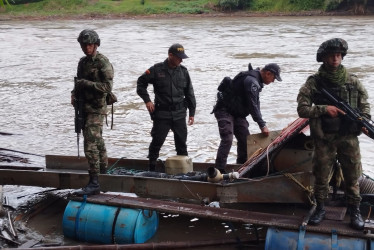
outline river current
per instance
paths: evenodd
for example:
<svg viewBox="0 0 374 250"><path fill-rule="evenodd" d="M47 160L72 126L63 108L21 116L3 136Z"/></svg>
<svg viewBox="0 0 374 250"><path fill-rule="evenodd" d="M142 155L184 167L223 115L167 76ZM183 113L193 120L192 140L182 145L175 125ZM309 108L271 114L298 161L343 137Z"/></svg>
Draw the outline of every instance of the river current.
<svg viewBox="0 0 374 250"><path fill-rule="evenodd" d="M3 100L0 106L1 122L0 132L14 134L10 136L1 136L1 147L39 155L54 154L77 155L77 143L74 131L74 110L70 103L70 95L78 61L83 54L76 39L82 29L91 28L97 31L101 39L101 45L98 50L109 58L115 68L114 91L120 101L114 105L114 129L105 126L104 135L109 157L146 158L150 141L151 120L143 102L136 94L136 82L138 77L152 65L165 59L169 45L177 42L183 44L189 57L182 62L189 70L197 100L197 108L194 125L188 127L188 147L190 156L197 162L213 162L220 141L215 117L210 113L215 102L217 86L224 76L234 77L239 71L245 71L249 62L255 67L262 67L268 63L275 62L281 66L283 81L266 85L260 96L262 114L270 130L281 130L298 117L296 111L296 97L299 89L309 75L315 72L320 65L316 61L316 51L323 41L336 37L344 38L349 44L348 54L342 63L358 76L369 92L369 101L373 104L374 92L374 19L370 17L351 17L253 17L138 19L110 20L0 21L0 94ZM360 139L364 173L373 175L374 165L372 158L374 152L373 141L363 134ZM173 138L171 131L160 153L161 160L175 154ZM260 133L259 128L249 115L250 133ZM235 161L236 148L234 142L229 159L230 164ZM83 138L79 143L83 154Z"/></svg>

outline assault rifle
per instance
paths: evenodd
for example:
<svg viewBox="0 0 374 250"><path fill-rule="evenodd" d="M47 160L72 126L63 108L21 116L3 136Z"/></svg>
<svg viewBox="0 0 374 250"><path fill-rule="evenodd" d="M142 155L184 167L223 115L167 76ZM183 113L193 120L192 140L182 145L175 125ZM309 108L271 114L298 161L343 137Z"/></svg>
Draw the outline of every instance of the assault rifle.
<svg viewBox="0 0 374 250"><path fill-rule="evenodd" d="M349 119L356 122L362 127L366 128L368 132L367 134L370 138L374 139L374 121L368 118L359 111L353 108L345 101L339 97L332 94L329 91L322 87L318 88L324 96L330 101L334 104L333 105L342 110L345 112Z"/></svg>
<svg viewBox="0 0 374 250"><path fill-rule="evenodd" d="M79 140L80 134L84 127L84 112L83 114L84 99L82 94L80 90L77 82L78 78L76 76L74 79L74 97L75 119L75 131L77 134L77 140L78 154L78 158L80 157L79 150Z"/></svg>

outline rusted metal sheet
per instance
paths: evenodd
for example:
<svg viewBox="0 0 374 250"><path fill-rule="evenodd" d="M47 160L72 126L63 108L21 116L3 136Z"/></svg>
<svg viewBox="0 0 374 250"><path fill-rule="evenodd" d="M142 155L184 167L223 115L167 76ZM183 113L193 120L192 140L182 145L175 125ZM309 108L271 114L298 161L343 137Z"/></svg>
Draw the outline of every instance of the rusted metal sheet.
<svg viewBox="0 0 374 250"><path fill-rule="evenodd" d="M71 170L81 170L88 171L88 165L87 161L85 157L70 156L56 155L45 155L46 163L46 169L57 169L64 170L62 169ZM117 158L108 158L108 166L116 168L116 167L120 167L129 169L144 170L144 171L148 170L149 164L148 159L139 159ZM205 172L209 167L214 166L214 163L207 163L193 162L193 167L194 171L200 171ZM164 168L162 161L157 161L156 170L163 170ZM238 167L238 164L227 164L227 170L230 171Z"/></svg>
<svg viewBox="0 0 374 250"><path fill-rule="evenodd" d="M99 180L102 191L123 192L131 192L143 197L177 198L181 199L201 201L203 199L207 199L211 201L219 201L223 203L249 202L300 203L305 203L307 200L307 193L298 185L295 182L284 176L276 176L255 180L243 179L233 183L213 183L146 177L115 175L100 175ZM0 185L24 185L29 186L52 187L62 189L77 189L85 186L88 182L88 174L84 173L51 171L0 170ZM311 173L297 173L293 175L296 180L306 186L311 185L312 179Z"/></svg>
<svg viewBox="0 0 374 250"><path fill-rule="evenodd" d="M298 118L293 122L281 131L281 133L274 139L272 141L269 145L261 149L258 153L248 159L237 171L239 172L241 177L248 177L248 174L250 174L251 169L268 158L272 154L284 147L284 145L301 132L308 124L308 119L302 118ZM261 140L265 140L265 138L260 138Z"/></svg>
<svg viewBox="0 0 374 250"><path fill-rule="evenodd" d="M291 149L282 149L280 153L273 158L272 164L274 171L280 172L281 171L293 172L312 171L312 163L313 151L309 150Z"/></svg>
<svg viewBox="0 0 374 250"><path fill-rule="evenodd" d="M246 239L240 239L240 241L237 239L230 239L208 240L198 240L192 239L188 241L175 241L157 242L141 243L129 244L95 245L90 244L88 245L60 246L56 247L32 247L33 250L139 250L162 249L160 250L171 249L173 250L178 249L194 249L199 248L199 249L208 247L225 245L231 248L229 245L244 245L248 247L252 246L256 248L265 240L259 239L260 240ZM23 250L28 250L31 248L26 248L21 246L16 249Z"/></svg>
<svg viewBox="0 0 374 250"><path fill-rule="evenodd" d="M265 148L273 141L278 137L281 132L281 130L277 130L275 131L271 131L269 132L269 136L266 136L262 133L254 134L250 134L247 138L247 152L248 160L254 154L260 150L264 149Z"/></svg>
<svg viewBox="0 0 374 250"><path fill-rule="evenodd" d="M40 167L24 166L14 166L2 165L1 167L0 165L0 169L7 169L22 170L43 170L44 168L45 167Z"/></svg>
<svg viewBox="0 0 374 250"><path fill-rule="evenodd" d="M86 201L92 203L100 204L123 207L132 208L152 209L160 212L164 212L176 214L181 214L195 217L213 219L218 219L227 221L272 226L281 225L290 228L296 229L301 222L300 218L296 216L283 215L277 214L270 214L225 208L218 208L206 206L202 206L197 204L185 203L147 198L131 197L119 195L103 194L86 197ZM83 197L71 197L72 200L83 201Z"/></svg>
<svg viewBox="0 0 374 250"><path fill-rule="evenodd" d="M240 183L234 183L232 186L236 188L238 195L237 202L253 202L272 203L270 202L279 203L304 203L308 204L309 202L307 189L310 190L312 185L314 181L314 175L310 172L301 172L299 173L293 173L292 176L294 179L281 175L273 176L264 178L252 179L247 183L245 185Z"/></svg>
<svg viewBox="0 0 374 250"><path fill-rule="evenodd" d="M308 209L301 209L298 213L291 215L280 214L281 211L277 211L277 206L273 206L272 212L262 212L224 208L220 208L170 201L158 200L147 198L131 197L119 195L100 194L87 197L87 202L123 207L147 209L176 214L181 214L194 217L213 219L266 226L271 226L295 230L299 230L304 216L308 213ZM370 234L366 234L362 231L355 230L349 227L349 218L346 218L344 222L333 220L323 220L319 226L307 226L306 231L330 234L333 229L338 230L338 234L361 238L374 238L374 235ZM73 200L83 201L83 197L72 197ZM269 203L265 206L269 207Z"/></svg>

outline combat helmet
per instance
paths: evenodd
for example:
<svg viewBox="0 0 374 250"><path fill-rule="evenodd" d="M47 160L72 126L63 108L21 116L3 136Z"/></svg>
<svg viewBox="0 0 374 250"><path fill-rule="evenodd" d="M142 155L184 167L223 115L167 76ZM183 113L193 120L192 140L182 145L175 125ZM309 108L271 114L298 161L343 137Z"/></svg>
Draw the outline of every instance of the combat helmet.
<svg viewBox="0 0 374 250"><path fill-rule="evenodd" d="M82 44L82 43L87 44L98 44L96 45L100 46L100 39L98 35L94 30L90 29L83 29L85 30L81 31L77 39L78 42Z"/></svg>
<svg viewBox="0 0 374 250"><path fill-rule="evenodd" d="M341 53L343 59L346 54L347 54L348 46L347 42L343 39L339 38L334 38L326 41L321 44L317 51L317 57L316 55L317 62L322 62L323 60L324 55L325 55L328 53Z"/></svg>

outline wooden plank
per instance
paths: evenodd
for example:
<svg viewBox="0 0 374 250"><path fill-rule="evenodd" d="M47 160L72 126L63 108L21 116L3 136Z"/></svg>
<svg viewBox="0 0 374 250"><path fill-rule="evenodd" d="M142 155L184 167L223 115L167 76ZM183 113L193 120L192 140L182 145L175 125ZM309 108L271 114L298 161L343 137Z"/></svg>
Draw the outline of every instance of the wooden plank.
<svg viewBox="0 0 374 250"><path fill-rule="evenodd" d="M278 137L281 132L281 130L277 130L275 131L271 131L269 134L269 136L265 136L263 133L253 134L248 135L247 140L247 155L248 159L257 151L261 149L265 149L272 141Z"/></svg>
<svg viewBox="0 0 374 250"><path fill-rule="evenodd" d="M241 177L249 177L245 175L250 172L252 168L269 157L274 152L281 149L287 142L301 132L308 124L308 119L304 118L298 118L293 122L281 131L281 132L269 145L262 149L252 156L243 164L239 167L237 171L238 171Z"/></svg>

